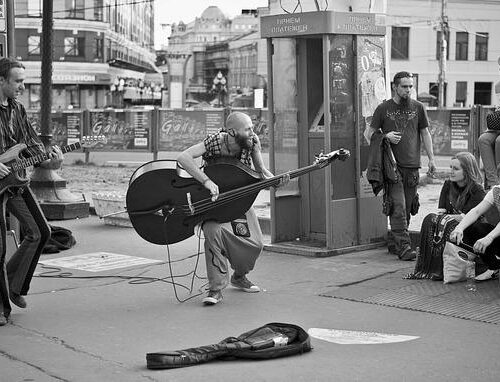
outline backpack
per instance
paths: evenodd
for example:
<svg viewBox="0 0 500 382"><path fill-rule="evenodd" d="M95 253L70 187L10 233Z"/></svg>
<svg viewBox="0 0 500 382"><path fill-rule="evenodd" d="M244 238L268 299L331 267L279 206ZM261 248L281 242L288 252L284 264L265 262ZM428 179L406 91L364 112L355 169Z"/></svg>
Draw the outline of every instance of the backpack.
<svg viewBox="0 0 500 382"><path fill-rule="evenodd" d="M244 333L237 337L229 337L216 344L174 351L147 353L146 357L148 369L166 369L186 367L203 363L218 359L224 360L237 358L256 359L269 359L300 354L311 351L312 349L308 333L300 327L292 324L280 323L270 323L255 329Z"/></svg>
<svg viewBox="0 0 500 382"><path fill-rule="evenodd" d="M48 254L49 253L57 253L63 250L67 250L75 245L76 241L72 234L71 230L62 227L50 225L51 234L49 239L43 248L42 253Z"/></svg>

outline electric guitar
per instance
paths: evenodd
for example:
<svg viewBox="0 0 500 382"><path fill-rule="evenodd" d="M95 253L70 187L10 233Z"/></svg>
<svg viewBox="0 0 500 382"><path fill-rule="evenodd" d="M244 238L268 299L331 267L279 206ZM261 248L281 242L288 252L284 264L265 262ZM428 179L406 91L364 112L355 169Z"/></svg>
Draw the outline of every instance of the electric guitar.
<svg viewBox="0 0 500 382"><path fill-rule="evenodd" d="M6 165L11 170L10 174L0 180L0 195L4 193L7 189L14 187L21 187L29 183L29 179L24 176L22 170L50 159L49 154L45 153L26 158L21 157L20 155L27 147L23 142L10 148L0 155L0 163ZM106 139L104 136L84 136L81 141L61 147L63 154L83 148L90 148Z"/></svg>

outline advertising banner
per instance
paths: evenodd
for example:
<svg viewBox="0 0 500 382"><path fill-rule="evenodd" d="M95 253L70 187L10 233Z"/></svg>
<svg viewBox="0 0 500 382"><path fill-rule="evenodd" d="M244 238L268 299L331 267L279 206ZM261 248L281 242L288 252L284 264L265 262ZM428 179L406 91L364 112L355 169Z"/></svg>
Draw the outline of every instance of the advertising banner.
<svg viewBox="0 0 500 382"><path fill-rule="evenodd" d="M152 122L152 111L148 110L133 110L112 109L108 110L90 110L88 131L86 131L86 135L99 136L104 136L104 140L91 149L94 151L118 151L120 150L151 151Z"/></svg>
<svg viewBox="0 0 500 382"><path fill-rule="evenodd" d="M224 110L195 110L159 109L158 151L171 151L175 152L182 151L194 144L203 141L207 134L216 132L224 126Z"/></svg>
<svg viewBox="0 0 500 382"><path fill-rule="evenodd" d="M472 148L470 144L471 135L470 132L470 109L446 109L442 110L432 109L428 111L430 123L430 130L433 142L433 147L435 155L452 155L461 151L468 151Z"/></svg>
<svg viewBox="0 0 500 382"><path fill-rule="evenodd" d="M51 117L52 121L52 142L56 145L63 146L75 143L80 141L83 123L83 112L76 110L70 110L72 111L53 112ZM40 118L39 111L27 110L28 119L34 128L39 134L41 133Z"/></svg>

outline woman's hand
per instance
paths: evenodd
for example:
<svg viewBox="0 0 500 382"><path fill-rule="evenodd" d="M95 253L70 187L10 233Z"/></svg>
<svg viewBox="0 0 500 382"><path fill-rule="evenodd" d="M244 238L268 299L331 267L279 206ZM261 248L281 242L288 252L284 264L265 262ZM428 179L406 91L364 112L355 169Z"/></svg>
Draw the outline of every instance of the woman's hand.
<svg viewBox="0 0 500 382"><path fill-rule="evenodd" d="M480 239L476 241L473 248L475 253L482 254L484 254L486 250L491 244L493 240L489 236L485 236L485 237Z"/></svg>
<svg viewBox="0 0 500 382"><path fill-rule="evenodd" d="M457 227L454 231L451 232L449 239L450 241L455 243L458 245L462 243L463 237L463 230Z"/></svg>
<svg viewBox="0 0 500 382"><path fill-rule="evenodd" d="M464 216L466 215L460 214L448 214L448 216L450 216L455 220L458 222L462 221Z"/></svg>

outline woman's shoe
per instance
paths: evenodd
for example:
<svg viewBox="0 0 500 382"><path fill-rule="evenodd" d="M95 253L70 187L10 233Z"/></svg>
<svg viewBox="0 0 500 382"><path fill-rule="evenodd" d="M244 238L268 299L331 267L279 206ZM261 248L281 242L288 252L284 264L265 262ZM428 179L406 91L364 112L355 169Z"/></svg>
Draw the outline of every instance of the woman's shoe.
<svg viewBox="0 0 500 382"><path fill-rule="evenodd" d="M475 277L475 281L480 281L478 282L485 281L499 277L498 276L498 270L491 270L489 269L487 270L481 274Z"/></svg>

